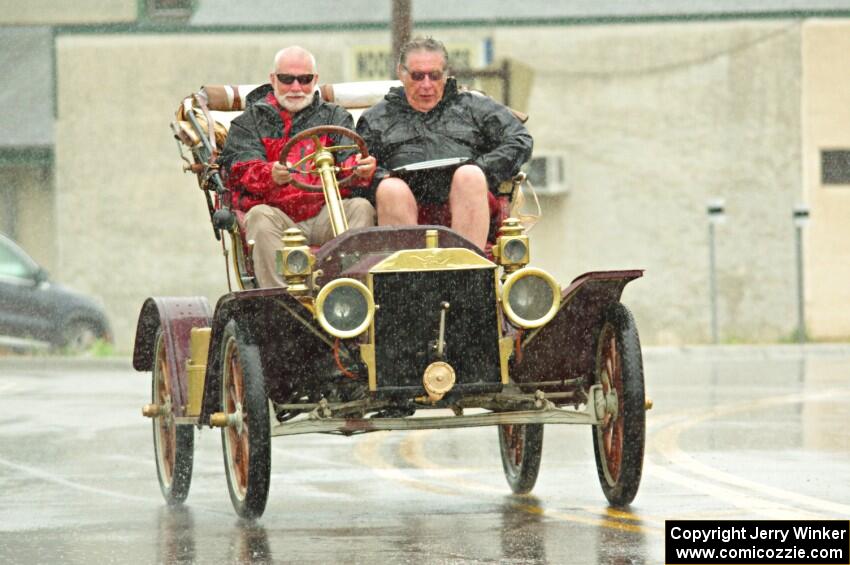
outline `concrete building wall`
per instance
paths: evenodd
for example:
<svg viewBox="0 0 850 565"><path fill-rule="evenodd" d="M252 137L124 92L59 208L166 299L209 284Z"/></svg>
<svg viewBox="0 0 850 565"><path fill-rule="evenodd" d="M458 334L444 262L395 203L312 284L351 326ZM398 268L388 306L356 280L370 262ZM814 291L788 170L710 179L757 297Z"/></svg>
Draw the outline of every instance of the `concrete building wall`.
<svg viewBox="0 0 850 565"><path fill-rule="evenodd" d="M47 166L22 162L0 165L0 231L15 239L34 259L51 272L56 268L56 252L54 243L56 239L52 184L52 173Z"/></svg>
<svg viewBox="0 0 850 565"><path fill-rule="evenodd" d="M530 29L510 42L511 29L500 30L494 41L497 53L509 54L534 68L530 127L536 138L536 151L561 151L566 154L570 195L543 200L547 211L535 234L545 244L539 258L564 281L585 270L631 266L647 268L646 279L632 284L624 296L636 312L644 340L663 344L709 340L710 314L706 204L709 199L725 198L729 220L717 229L718 316L721 341L785 339L795 327L794 243L790 209L800 197L800 29L798 21L761 22Z"/></svg>
<svg viewBox="0 0 850 565"><path fill-rule="evenodd" d="M497 53L517 58L535 70L528 124L535 137L535 150L557 150L566 153L568 196L544 199L545 215L533 233L537 258L563 282L589 269L646 268L645 278L628 286L623 299L633 308L644 340L651 343L697 342L710 340L709 257L706 204L712 198L725 198L728 220L716 233L719 334L722 341L782 339L794 329L794 253L791 210L800 193L800 24L785 22L738 22L496 30L494 44Z"/></svg>
<svg viewBox="0 0 850 565"><path fill-rule="evenodd" d="M137 20L138 8L138 0L75 0L71 1L43 0L0 0L0 25L58 25L112 23L131 22Z"/></svg>
<svg viewBox="0 0 850 565"><path fill-rule="evenodd" d="M822 184L821 179L821 150L838 149L850 150L850 26L850 20L812 21L804 25L802 50L804 94L803 101L803 129L804 149L803 158L805 198L811 208L811 222L805 228L806 308L809 331L816 337L834 339L847 339L850 334L850 222L850 184Z"/></svg>
<svg viewBox="0 0 850 565"><path fill-rule="evenodd" d="M709 334L708 255L705 203L711 198L725 198L729 220L716 232L720 331L723 340L776 340L790 335L795 325L793 230L789 214L801 191L801 23L782 21L567 27L422 29L446 41L492 41L495 58L512 57L535 71L529 99L530 127L539 151L562 151L566 156L569 195L543 200L545 215L531 234L535 263L550 270L563 284L587 270L645 268L647 276L626 288L624 301L634 309L644 343L671 344L707 341ZM168 124L180 99L203 84L264 82L273 53L283 45L298 43L317 54L322 82L348 79L351 50L360 45L389 44L389 31L267 34L163 35L68 35L57 38L57 77L59 108L56 132L56 189L59 266L63 281L102 296L113 318L119 350L129 349L139 306L147 295L207 295L213 301L226 290L220 245L213 238L203 199L192 176L182 173Z"/></svg>
<svg viewBox="0 0 850 565"><path fill-rule="evenodd" d="M23 190L19 191L17 200L16 239L42 266L52 273L57 267L55 246L53 244L57 236L53 202L54 194L52 188L52 172L49 168L34 166L22 168L22 178L27 179Z"/></svg>

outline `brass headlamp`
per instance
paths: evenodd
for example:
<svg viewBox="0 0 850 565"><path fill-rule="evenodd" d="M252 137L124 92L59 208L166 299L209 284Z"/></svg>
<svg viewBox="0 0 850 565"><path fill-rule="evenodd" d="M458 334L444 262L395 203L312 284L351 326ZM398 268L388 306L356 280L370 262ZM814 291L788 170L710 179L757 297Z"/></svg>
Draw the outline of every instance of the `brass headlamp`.
<svg viewBox="0 0 850 565"><path fill-rule="evenodd" d="M309 295L311 291L313 267L315 263L315 258L309 247L301 230L297 228L288 228L281 239L284 247L276 252L276 269L284 277L289 293L295 296L302 296Z"/></svg>
<svg viewBox="0 0 850 565"><path fill-rule="evenodd" d="M527 265L530 260L530 254L529 239L525 232L523 227L517 218L510 217L503 221L499 231L499 235L493 248L493 254L497 261L503 268L506 275L511 273Z"/></svg>

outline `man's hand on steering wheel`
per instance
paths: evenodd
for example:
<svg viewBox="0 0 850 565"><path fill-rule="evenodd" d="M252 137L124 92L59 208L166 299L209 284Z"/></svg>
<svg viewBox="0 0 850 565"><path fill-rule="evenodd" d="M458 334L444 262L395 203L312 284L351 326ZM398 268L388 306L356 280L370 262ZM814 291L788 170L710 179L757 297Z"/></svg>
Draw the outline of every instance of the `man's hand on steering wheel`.
<svg viewBox="0 0 850 565"><path fill-rule="evenodd" d="M279 162L275 162L272 167L271 172L271 176L274 183L279 186L289 184L291 180L291 174L289 170L291 164L289 163L283 164Z"/></svg>
<svg viewBox="0 0 850 565"><path fill-rule="evenodd" d="M362 155L357 153L356 166L354 170L354 174L361 178L371 178L375 171L377 166L376 158L373 156L362 157Z"/></svg>
<svg viewBox="0 0 850 565"><path fill-rule="evenodd" d="M358 167L354 168L354 173L338 181L338 186L342 187L349 183L355 176L360 177L364 174L371 174L374 169L373 158L370 162L368 149L364 140L357 133L342 126L326 125L307 129L297 134L287 141L280 153L280 162L288 167L290 173L297 173L309 175L316 175L314 168L306 169L303 165L309 161L314 161L321 150L333 153L355 149L359 149L360 160L366 165L366 172L360 172ZM284 161L294 146L307 138L312 138L317 149L310 154L302 156L300 160L292 164ZM295 176L291 176L289 180L290 184L303 190L316 191L323 191L323 184L311 184L301 181ZM334 136L351 139L354 145L343 145L323 146L321 136ZM345 169L336 168L337 172Z"/></svg>

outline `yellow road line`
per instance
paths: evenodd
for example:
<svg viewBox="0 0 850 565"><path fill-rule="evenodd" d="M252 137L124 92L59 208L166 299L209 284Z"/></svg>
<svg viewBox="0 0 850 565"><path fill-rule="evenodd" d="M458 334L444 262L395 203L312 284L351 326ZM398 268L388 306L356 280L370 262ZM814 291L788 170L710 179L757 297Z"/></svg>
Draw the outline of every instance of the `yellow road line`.
<svg viewBox="0 0 850 565"><path fill-rule="evenodd" d="M682 432L706 421L742 412L765 409L784 405L828 399L850 395L850 390L828 390L814 393L785 395L714 407L691 416L688 420L667 426L653 435L652 447L678 467L718 482L743 489L750 493L755 492L783 501L834 513L843 516L850 514L850 506L797 493L759 483L715 469L697 461L679 447ZM799 518L806 515L823 519L823 514L810 512L783 504L766 505L764 501L752 496L709 485L704 482L686 479L691 490L704 490L737 506L752 509L754 503L766 509ZM673 472L652 464L653 471L668 480L682 484L680 477L673 477ZM775 513L770 516L778 517Z"/></svg>
<svg viewBox="0 0 850 565"><path fill-rule="evenodd" d="M760 515L774 519L818 519L824 517L818 514L802 511L798 508L779 503L763 498L752 496L739 490L714 484L675 472L647 461L643 466L654 476L687 489L718 499L734 507L745 510L749 513Z"/></svg>
<svg viewBox="0 0 850 565"><path fill-rule="evenodd" d="M664 520L665 519L645 514L638 515L611 507L604 507L598 508L590 507L583 507L584 510L591 513L604 514L616 519L632 521L641 523L641 524L649 522L660 524L663 524Z"/></svg>
<svg viewBox="0 0 850 565"><path fill-rule="evenodd" d="M478 484L453 479L453 483L462 483L466 488L459 489L434 485L433 483L409 477L400 469L392 465L381 456L380 449L387 434L371 434L368 438L358 444L355 450L355 457L362 463L383 477L388 478L415 489L438 494L457 496L470 496L470 491L485 492L489 494L495 493L504 496L504 491ZM600 519L592 518L544 509L537 505L522 504L522 497L517 497L516 508L529 513L595 526L604 526L612 529L643 533L645 529L638 526ZM420 465L416 465L419 469L436 470L436 466L424 459L419 461ZM418 447L405 446L399 450L406 453L409 458ZM428 430L417 432L410 432L407 437L416 436L422 437L433 430Z"/></svg>
<svg viewBox="0 0 850 565"><path fill-rule="evenodd" d="M520 495L515 497L519 500L513 506L526 512L566 521L604 527L629 532L646 532L661 533L660 529L649 528L641 525L630 524L604 518L593 518L551 509L545 509L538 505L532 504L522 504ZM424 470L430 477L441 473L447 469L434 463L425 456L423 446L428 435L432 434L436 430L424 430L409 433L402 441L399 446L399 454L414 467ZM491 487L482 483L458 477L452 477L452 483L465 491L493 494L505 496L505 489ZM623 512L614 512L607 515L614 518L623 518L627 516L634 521L640 521L639 517ZM464 494L462 491L456 494Z"/></svg>
<svg viewBox="0 0 850 565"><path fill-rule="evenodd" d="M650 475L723 501L734 507L776 518L822 518L823 514L802 509L786 503L791 502L844 515L850 513L850 507L754 482L709 467L697 461L680 448L679 443L683 432L709 420L742 412L850 394L847 390L830 390L808 395L796 394L713 407L700 413L682 411L653 419L651 427L656 429L648 446L681 468L720 484L705 482L646 460L645 467ZM381 475L415 489L461 497L475 492L504 496L506 491L457 476L478 470L471 468L440 466L429 460L424 454L424 442L435 430L422 430L408 433L397 446L399 455L414 468L425 471L427 477L443 479L451 475L451 485L438 485L430 481L410 477L407 473L386 461L379 453L387 434L372 434L357 446L355 453L358 460ZM521 497L517 497L516 508L529 513L567 521L633 532L661 533L661 529L645 525L646 521L661 522L660 518L650 518L611 508L581 507L583 511L600 517L591 517L544 508L539 505L523 503ZM722 511L724 516L735 516L735 512ZM774 499L753 496L753 491Z"/></svg>
<svg viewBox="0 0 850 565"><path fill-rule="evenodd" d="M415 489L428 491L433 493L455 495L455 491L428 483L409 477L400 469L392 465L381 456L380 449L388 433L371 433L356 445L354 452L355 458L361 463L382 477L390 479Z"/></svg>

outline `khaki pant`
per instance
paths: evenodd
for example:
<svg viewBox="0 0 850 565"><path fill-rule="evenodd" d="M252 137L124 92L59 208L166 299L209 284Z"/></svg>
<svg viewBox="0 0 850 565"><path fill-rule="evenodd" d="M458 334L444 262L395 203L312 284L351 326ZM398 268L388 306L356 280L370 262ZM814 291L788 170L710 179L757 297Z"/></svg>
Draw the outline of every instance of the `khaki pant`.
<svg viewBox="0 0 850 565"><path fill-rule="evenodd" d="M251 208L245 216L247 239L254 241L252 256L255 274L259 287L286 286L283 279L276 269L276 251L282 248L281 239L285 230L294 227L301 229L305 236L309 245L321 245L333 238L333 233L326 205L316 216L296 223L278 208L263 204ZM365 198L351 198L342 200L349 228L371 227L375 225L376 212L373 206Z"/></svg>

